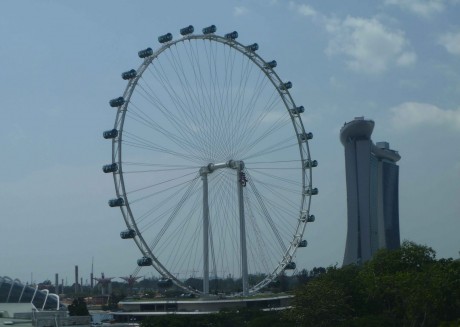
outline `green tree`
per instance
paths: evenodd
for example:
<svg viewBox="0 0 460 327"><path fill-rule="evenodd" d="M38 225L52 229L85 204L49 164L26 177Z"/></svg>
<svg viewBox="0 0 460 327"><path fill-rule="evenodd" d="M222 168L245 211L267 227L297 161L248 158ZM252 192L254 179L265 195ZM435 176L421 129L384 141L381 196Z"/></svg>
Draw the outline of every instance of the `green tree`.
<svg viewBox="0 0 460 327"><path fill-rule="evenodd" d="M70 316L88 316L89 314L89 310L88 312L86 301L81 297L77 298L74 298L72 304L68 306L68 311Z"/></svg>
<svg viewBox="0 0 460 327"><path fill-rule="evenodd" d="M348 319L352 316L352 308L347 302L347 296L340 284L326 274L324 274L299 288L295 293L295 297L293 301L293 308L287 312L287 317L292 320L298 325L307 327L312 326L336 326Z"/></svg>
<svg viewBox="0 0 460 327"><path fill-rule="evenodd" d="M435 326L457 324L460 318L460 261L449 259L436 260L436 253L432 248L412 242L404 241L398 250L379 250L370 261L361 266L350 265L342 268L330 267L323 273L298 289L293 304L293 309L289 311L288 317L300 326L350 326Z"/></svg>
<svg viewBox="0 0 460 327"><path fill-rule="evenodd" d="M367 296L367 306L373 314L383 314L408 326L435 326L438 320L437 315L441 309L436 303L445 303L439 299L443 296L437 285L436 276L441 273L435 259L435 252L432 248L407 241L404 241L400 248L392 251L384 250L377 252L373 259L365 264L360 274L360 278L366 290Z"/></svg>

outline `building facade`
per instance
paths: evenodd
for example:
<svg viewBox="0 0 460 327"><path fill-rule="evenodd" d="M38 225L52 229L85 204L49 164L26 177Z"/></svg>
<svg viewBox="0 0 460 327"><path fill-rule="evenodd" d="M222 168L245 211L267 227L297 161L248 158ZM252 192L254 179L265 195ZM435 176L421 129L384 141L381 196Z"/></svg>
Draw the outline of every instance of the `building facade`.
<svg viewBox="0 0 460 327"><path fill-rule="evenodd" d="M371 139L375 121L365 119L357 116L353 121L344 124L340 132L340 140L345 149L345 158L347 197L347 235L343 265L354 264L360 264L371 259L374 253L381 248L394 249L400 247L398 186L399 180L399 168L396 163L401 157L396 151L391 150L387 142L379 142L374 144Z"/></svg>
<svg viewBox="0 0 460 327"><path fill-rule="evenodd" d="M0 303L31 303L35 309L42 310L58 310L62 307L58 295L51 293L46 289L42 290L38 290L38 285L31 286L27 284L23 284L19 279L15 279L5 276L0 278Z"/></svg>
<svg viewBox="0 0 460 327"><path fill-rule="evenodd" d="M50 292L46 289L40 290L38 285L33 285L23 284L19 279L15 279L5 276L0 278L0 325L13 325L19 327L47 327L52 326L56 327L65 326L90 326L91 320L91 316L69 316L67 308L60 300L58 295Z"/></svg>

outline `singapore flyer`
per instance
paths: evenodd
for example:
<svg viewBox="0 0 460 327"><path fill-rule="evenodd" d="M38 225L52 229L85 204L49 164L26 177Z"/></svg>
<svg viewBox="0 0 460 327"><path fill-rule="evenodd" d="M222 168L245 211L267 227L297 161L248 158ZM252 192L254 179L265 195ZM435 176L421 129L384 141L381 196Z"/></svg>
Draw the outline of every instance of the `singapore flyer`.
<svg viewBox="0 0 460 327"><path fill-rule="evenodd" d="M301 121L306 109L295 103L289 92L294 83L281 79L276 72L277 61L261 59L258 43L243 44L237 41L239 34L235 31L218 36L216 26L211 25L196 33L193 25L182 28L176 39L171 33L160 35L157 49L145 48L138 52L140 66L122 73L122 78L128 82L125 91L109 101L116 113L114 127L103 133L104 138L112 141L112 159L103 168L103 172L113 174L115 194L109 205L120 209L127 227L121 234L121 239L134 240L140 251L140 257L132 259L139 267L152 266L163 280L196 294L208 295L213 292L213 279L232 278L238 281L242 295L247 296L259 292L280 274L296 271L295 253L308 245L304 235L307 225L315 219L310 212L311 198L319 191L312 185L312 170L318 163L311 158L309 143L314 136ZM193 288L184 282L190 275L202 280L202 288Z"/></svg>

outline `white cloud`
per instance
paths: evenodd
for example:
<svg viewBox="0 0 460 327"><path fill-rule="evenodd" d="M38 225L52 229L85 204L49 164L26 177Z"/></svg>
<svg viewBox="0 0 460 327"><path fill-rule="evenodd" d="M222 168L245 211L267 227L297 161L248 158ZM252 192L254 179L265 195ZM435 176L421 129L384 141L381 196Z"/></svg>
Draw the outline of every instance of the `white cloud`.
<svg viewBox="0 0 460 327"><path fill-rule="evenodd" d="M411 65L415 63L417 59L417 55L413 52L404 52L398 57L396 63L401 66L406 66Z"/></svg>
<svg viewBox="0 0 460 327"><path fill-rule="evenodd" d="M373 17L369 19L349 16L343 20L333 16L328 17L318 12L311 6L304 4L298 4L294 1L289 1L289 9L303 16L314 19L314 21L320 24L332 36L325 53L331 56L338 55L342 55L346 57L346 63L349 68L357 72L376 74L384 72L390 65L407 66L414 64L417 59L416 53L410 50L409 43L406 39L403 31L391 29L383 24L377 19Z"/></svg>
<svg viewBox="0 0 460 327"><path fill-rule="evenodd" d="M345 20L341 21L337 19L327 19L325 25L327 31L333 35L326 52L329 55L344 55L348 58L346 62L349 68L355 71L360 72L376 74L384 72L390 64L396 64L402 66L413 64L416 60L416 54L408 49L408 43L403 32L398 30L392 30L385 26L375 18L368 19L348 16Z"/></svg>
<svg viewBox="0 0 460 327"><path fill-rule="evenodd" d="M439 38L439 43L446 48L447 51L452 54L456 55L460 55L460 32L456 33L447 33L443 35Z"/></svg>
<svg viewBox="0 0 460 327"><path fill-rule="evenodd" d="M238 7L234 7L234 15L236 16L240 16L245 15L249 13L249 9L245 8L247 7L240 6L236 6Z"/></svg>
<svg viewBox="0 0 460 327"><path fill-rule="evenodd" d="M390 109L393 116L392 121L393 126L397 129L415 128L425 126L447 127L455 129L460 131L460 110L450 110L442 109L434 105L424 103L410 102L406 102Z"/></svg>
<svg viewBox="0 0 460 327"><path fill-rule="evenodd" d="M385 5L398 5L401 9L406 10L420 16L425 17L429 17L436 13L444 12L445 6L445 0L385 0Z"/></svg>
<svg viewBox="0 0 460 327"><path fill-rule="evenodd" d="M296 4L295 2L291 1L289 3L289 7L291 10L295 10L298 14L308 17L312 17L317 15L317 13L315 9L308 5L304 4Z"/></svg>

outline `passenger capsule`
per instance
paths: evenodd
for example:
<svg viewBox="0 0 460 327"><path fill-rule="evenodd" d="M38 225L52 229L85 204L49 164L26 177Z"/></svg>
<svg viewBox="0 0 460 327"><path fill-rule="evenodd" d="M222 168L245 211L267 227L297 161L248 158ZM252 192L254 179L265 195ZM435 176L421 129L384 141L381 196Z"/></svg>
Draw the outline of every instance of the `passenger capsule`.
<svg viewBox="0 0 460 327"><path fill-rule="evenodd" d="M296 269L296 263L294 262L289 262L285 267L286 270L292 270Z"/></svg>
<svg viewBox="0 0 460 327"><path fill-rule="evenodd" d="M216 32L216 27L215 25L211 25L211 26L206 27L202 29L203 34L211 34Z"/></svg>
<svg viewBox="0 0 460 327"><path fill-rule="evenodd" d="M184 36L190 34L192 34L194 31L194 27L192 25L188 25L190 26L180 29L180 34Z"/></svg>
<svg viewBox="0 0 460 327"><path fill-rule="evenodd" d="M172 39L173 38L171 33L167 33L167 34L162 35L158 37L158 41L161 43L165 43L171 41Z"/></svg>
<svg viewBox="0 0 460 327"><path fill-rule="evenodd" d="M290 110L292 114L299 114L304 112L304 107L302 106L301 106L291 109Z"/></svg>
<svg viewBox="0 0 460 327"><path fill-rule="evenodd" d="M315 216L313 215L309 215L307 219L307 222L314 222L315 220Z"/></svg>
<svg viewBox="0 0 460 327"><path fill-rule="evenodd" d="M148 57L152 55L153 55L153 50L151 48L147 48L138 52L138 56L143 59L144 58Z"/></svg>
<svg viewBox="0 0 460 327"><path fill-rule="evenodd" d="M230 39L234 39L238 38L238 33L237 31L233 31L233 32L225 34L225 38Z"/></svg>
<svg viewBox="0 0 460 327"><path fill-rule="evenodd" d="M160 278L157 283L158 287L163 288L168 288L172 286L173 284L172 280L168 278Z"/></svg>
<svg viewBox="0 0 460 327"><path fill-rule="evenodd" d="M257 43L253 43L253 44L246 46L246 49L253 52L257 51L259 48L258 44Z"/></svg>
<svg viewBox="0 0 460 327"><path fill-rule="evenodd" d="M109 206L112 207L119 207L124 205L124 199L120 197L121 198L112 199L108 201Z"/></svg>
<svg viewBox="0 0 460 327"><path fill-rule="evenodd" d="M309 140L313 138L313 133L309 132L308 133L304 133L298 134L299 139L300 141L304 141Z"/></svg>
<svg viewBox="0 0 460 327"><path fill-rule="evenodd" d="M124 104L125 102L124 98L123 97L120 97L113 99L109 101L110 106L113 107L118 107Z"/></svg>
<svg viewBox="0 0 460 327"><path fill-rule="evenodd" d="M292 82L288 81L288 82L281 84L280 87L281 90L287 90L291 88L292 88Z"/></svg>
<svg viewBox="0 0 460 327"><path fill-rule="evenodd" d="M118 171L118 165L117 163L114 163L110 164L104 165L102 169L104 173L110 173Z"/></svg>
<svg viewBox="0 0 460 327"><path fill-rule="evenodd" d="M306 194L309 195L317 195L318 193L318 189L316 188L310 189L310 188L306 190Z"/></svg>
<svg viewBox="0 0 460 327"><path fill-rule="evenodd" d="M152 265L152 259L149 257L145 257L145 256L137 260L137 262L138 266L144 267L142 266L148 266Z"/></svg>
<svg viewBox="0 0 460 327"><path fill-rule="evenodd" d="M307 247L307 240L303 240L299 242L298 247Z"/></svg>
<svg viewBox="0 0 460 327"><path fill-rule="evenodd" d="M305 168L310 168L317 167L318 165L318 164L317 160L307 160L305 163Z"/></svg>
<svg viewBox="0 0 460 327"><path fill-rule="evenodd" d="M274 68L277 66L277 62L274 60L271 61L266 63L264 67L267 68L273 69Z"/></svg>
<svg viewBox="0 0 460 327"><path fill-rule="evenodd" d="M129 80L137 76L136 70L132 69L126 72L123 72L122 75L121 74L123 80Z"/></svg>
<svg viewBox="0 0 460 327"><path fill-rule="evenodd" d="M118 135L118 131L115 129L111 129L113 130L108 130L103 132L103 137L106 139L112 139L117 137Z"/></svg>
<svg viewBox="0 0 460 327"><path fill-rule="evenodd" d="M131 229L128 229L121 232L120 233L120 237L123 239L131 239L135 237L136 235L136 234L135 230Z"/></svg>

